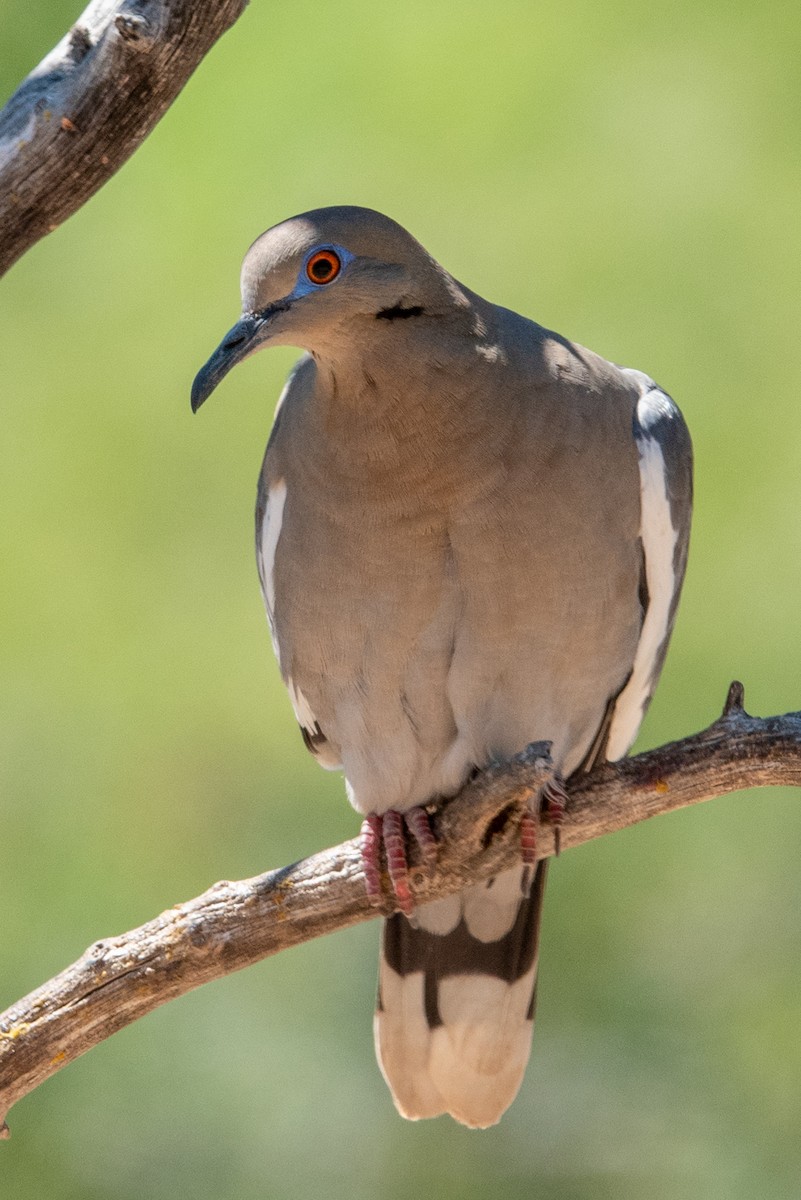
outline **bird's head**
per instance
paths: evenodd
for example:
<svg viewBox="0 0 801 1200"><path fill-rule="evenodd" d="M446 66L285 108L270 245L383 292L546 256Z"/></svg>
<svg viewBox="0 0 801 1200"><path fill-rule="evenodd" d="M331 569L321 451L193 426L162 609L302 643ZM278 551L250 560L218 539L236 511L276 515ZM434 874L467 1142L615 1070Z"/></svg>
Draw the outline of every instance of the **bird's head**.
<svg viewBox="0 0 801 1200"><path fill-rule="evenodd" d="M371 325L447 313L468 303L460 288L412 236L390 218L366 208L344 206L320 209L288 219L263 233L246 252L241 274L242 315L198 374L192 387L192 408L195 412L233 366L267 344L291 344L319 354L369 337Z"/></svg>

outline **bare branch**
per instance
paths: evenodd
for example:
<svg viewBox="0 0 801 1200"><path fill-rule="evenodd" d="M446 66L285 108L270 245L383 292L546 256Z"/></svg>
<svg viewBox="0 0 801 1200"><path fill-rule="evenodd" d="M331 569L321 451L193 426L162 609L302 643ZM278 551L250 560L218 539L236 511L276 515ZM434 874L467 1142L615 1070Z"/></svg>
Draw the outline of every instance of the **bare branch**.
<svg viewBox="0 0 801 1200"><path fill-rule="evenodd" d="M246 8L246 0L93 0L71 30L20 86L0 114L0 276L36 242L80 208L136 150L174 100L204 56Z"/></svg>
<svg viewBox="0 0 801 1200"><path fill-rule="evenodd" d="M0 1135L9 1135L4 1120L12 1104L66 1064L118 1030L174 997L293 945L379 915L366 898L357 841L350 841L292 865L245 881L217 883L200 897L175 907L136 930L92 945L75 964L0 1015ZM564 850L654 816L743 788L772 785L801 786L801 712L760 720L744 712L742 684L731 685L722 716L704 732L570 780L570 809L560 836ZM430 874L415 866L411 884L420 903L440 897L519 862L519 818L525 806L552 774L546 743L536 743L514 759L485 770L454 799L442 804L431 819L441 845L438 864ZM540 828L538 858L553 854L553 830L545 823Z"/></svg>

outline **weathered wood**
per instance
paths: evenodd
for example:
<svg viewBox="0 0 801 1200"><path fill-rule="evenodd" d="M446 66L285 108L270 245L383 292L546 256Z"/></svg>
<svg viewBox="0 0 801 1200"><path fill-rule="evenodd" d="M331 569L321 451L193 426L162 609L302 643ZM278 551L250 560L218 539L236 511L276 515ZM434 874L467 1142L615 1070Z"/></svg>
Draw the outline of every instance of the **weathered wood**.
<svg viewBox="0 0 801 1200"><path fill-rule="evenodd" d="M26 78L0 113L0 276L37 241L75 212L119 169L152 130L211 47L245 10L246 0L94 0L59 44Z"/></svg>
<svg viewBox="0 0 801 1200"><path fill-rule="evenodd" d="M93 944L75 964L0 1015L0 1136L9 1136L4 1119L13 1104L52 1074L114 1032L174 997L293 945L392 910L372 908L366 897L357 841L351 841L289 866L248 880L218 883L198 898L174 907L136 930ZM801 712L759 720L744 712L742 685L732 684L722 716L701 733L570 780L570 808L560 836L564 850L663 813L744 788L773 785L801 786ZM433 871L412 870L413 891L418 901L432 900L493 874L519 860L519 821L522 811L552 773L545 743L537 743L508 763L490 767L431 816L441 849ZM553 828L540 824L537 857L553 854Z"/></svg>

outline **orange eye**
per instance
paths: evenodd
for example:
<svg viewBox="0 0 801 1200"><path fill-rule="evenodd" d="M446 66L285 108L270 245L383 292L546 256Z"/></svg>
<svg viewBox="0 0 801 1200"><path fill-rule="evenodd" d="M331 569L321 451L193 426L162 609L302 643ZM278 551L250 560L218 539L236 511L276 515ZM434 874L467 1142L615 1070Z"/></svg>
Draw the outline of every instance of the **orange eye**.
<svg viewBox="0 0 801 1200"><path fill-rule="evenodd" d="M332 250L319 250L311 256L306 265L306 273L308 278L313 284L320 285L327 284L333 281L341 270L341 261L338 255Z"/></svg>

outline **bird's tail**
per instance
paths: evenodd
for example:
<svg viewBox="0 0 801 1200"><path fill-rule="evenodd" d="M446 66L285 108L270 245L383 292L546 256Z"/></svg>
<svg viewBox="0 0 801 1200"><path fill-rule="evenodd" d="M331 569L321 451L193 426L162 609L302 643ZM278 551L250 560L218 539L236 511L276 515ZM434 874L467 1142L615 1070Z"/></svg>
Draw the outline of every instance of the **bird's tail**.
<svg viewBox="0 0 801 1200"><path fill-rule="evenodd" d="M414 924L398 913L384 922L375 1031L377 1058L400 1114L410 1119L430 1118L446 1112L465 1125L482 1128L496 1123L517 1094L529 1055L535 1004L540 913L547 868L546 859L538 863L528 897L521 893L522 868L516 868L456 895L416 908Z"/></svg>

